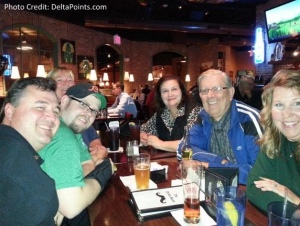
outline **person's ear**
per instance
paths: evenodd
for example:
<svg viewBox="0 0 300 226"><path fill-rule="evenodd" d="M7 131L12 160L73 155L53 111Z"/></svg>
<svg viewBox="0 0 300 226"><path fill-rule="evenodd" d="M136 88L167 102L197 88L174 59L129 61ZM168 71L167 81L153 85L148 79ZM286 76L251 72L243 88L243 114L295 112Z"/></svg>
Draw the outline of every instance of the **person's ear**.
<svg viewBox="0 0 300 226"><path fill-rule="evenodd" d="M13 120L12 119L12 116L14 112L15 108L11 103L7 103L4 108L5 116L5 118L9 121Z"/></svg>
<svg viewBox="0 0 300 226"><path fill-rule="evenodd" d="M233 98L235 91L234 87L229 87L230 99L234 99Z"/></svg>
<svg viewBox="0 0 300 226"><path fill-rule="evenodd" d="M70 99L67 95L63 95L61 99L61 103L60 104L61 108L65 108L69 103Z"/></svg>

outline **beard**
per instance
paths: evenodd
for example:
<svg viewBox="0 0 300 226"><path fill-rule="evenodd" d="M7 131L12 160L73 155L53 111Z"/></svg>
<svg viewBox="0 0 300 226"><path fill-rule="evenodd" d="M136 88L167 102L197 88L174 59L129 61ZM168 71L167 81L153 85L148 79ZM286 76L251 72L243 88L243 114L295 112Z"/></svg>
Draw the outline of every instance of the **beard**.
<svg viewBox="0 0 300 226"><path fill-rule="evenodd" d="M86 126L79 125L76 123L76 119L74 119L69 125L68 127L76 134L78 134L83 132L91 125L87 124L86 125Z"/></svg>

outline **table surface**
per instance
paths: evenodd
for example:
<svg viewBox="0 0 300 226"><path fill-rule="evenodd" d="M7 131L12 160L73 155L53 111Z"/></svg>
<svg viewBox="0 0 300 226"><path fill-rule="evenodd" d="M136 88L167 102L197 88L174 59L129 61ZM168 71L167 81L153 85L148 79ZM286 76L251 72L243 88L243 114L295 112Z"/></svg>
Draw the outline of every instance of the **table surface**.
<svg viewBox="0 0 300 226"><path fill-rule="evenodd" d="M172 226L172 225L177 226L179 225L175 219L170 215L141 222L139 222L135 214L128 203L130 196L130 192L128 188L124 186L119 177L124 176L133 175L134 173L132 163L125 161L128 159L117 157L123 161L116 163L117 170L105 189L93 203L88 208L91 220L92 226L113 225L128 225L161 226L165 225ZM171 187L171 181L178 178L178 166L179 162L174 155L170 157L170 153L159 151L153 151L150 155L153 156L152 161L156 161L161 165L169 165L168 169L167 180L157 184L158 188L162 188ZM256 210L257 209L248 202L247 203L245 217L245 226L267 226L267 217ZM141 151L146 153L150 149L145 149Z"/></svg>

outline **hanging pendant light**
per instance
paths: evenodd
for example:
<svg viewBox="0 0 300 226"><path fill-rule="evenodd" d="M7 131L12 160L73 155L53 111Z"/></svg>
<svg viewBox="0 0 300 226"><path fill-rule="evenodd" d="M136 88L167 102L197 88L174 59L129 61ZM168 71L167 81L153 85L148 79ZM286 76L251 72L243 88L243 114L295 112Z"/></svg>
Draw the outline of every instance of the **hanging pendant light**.
<svg viewBox="0 0 300 226"><path fill-rule="evenodd" d="M18 66L12 66L11 75L11 79L19 79L20 78L20 74L19 71Z"/></svg>
<svg viewBox="0 0 300 226"><path fill-rule="evenodd" d="M153 75L154 74L150 73L148 75L148 81L153 81Z"/></svg>
<svg viewBox="0 0 300 226"><path fill-rule="evenodd" d="M46 77L46 73L44 65L38 65L37 70L37 71L36 77L44 77L45 78Z"/></svg>
<svg viewBox="0 0 300 226"><path fill-rule="evenodd" d="M124 80L127 81L129 80L129 72L127 71L125 71L124 76Z"/></svg>
<svg viewBox="0 0 300 226"><path fill-rule="evenodd" d="M108 73L105 72L103 75L103 79L102 80L106 82L109 81Z"/></svg>
<svg viewBox="0 0 300 226"><path fill-rule="evenodd" d="M134 75L132 74L130 74L129 78L129 82L134 82Z"/></svg>
<svg viewBox="0 0 300 226"><path fill-rule="evenodd" d="M188 73L185 78L185 82L190 82L191 81L190 76Z"/></svg>
<svg viewBox="0 0 300 226"><path fill-rule="evenodd" d="M98 80L97 77L96 71L97 70L93 69L90 71L90 75L89 80L93 81L97 81Z"/></svg>

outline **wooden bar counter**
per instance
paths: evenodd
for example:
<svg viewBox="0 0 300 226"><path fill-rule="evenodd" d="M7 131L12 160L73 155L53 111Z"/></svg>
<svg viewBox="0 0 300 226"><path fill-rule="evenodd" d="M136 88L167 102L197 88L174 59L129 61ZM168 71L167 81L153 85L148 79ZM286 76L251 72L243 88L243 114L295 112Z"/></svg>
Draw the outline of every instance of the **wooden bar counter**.
<svg viewBox="0 0 300 226"><path fill-rule="evenodd" d="M129 197L129 189L123 185L119 177L124 176L133 175L134 173L132 163L123 161L125 162L116 163L117 170L108 183L106 188L92 204L88 207L92 225L97 226L109 225L113 226L118 225L124 225L163 226L167 225L170 226L177 226L179 225L175 219L170 215L141 222L139 222L135 214L128 203ZM171 181L178 178L178 165L179 163L174 154L173 157L169 157L170 153L165 152L165 156L161 153L152 153L153 157L152 161L156 161L161 165L168 165L167 181L157 184L158 188L162 188L171 187ZM245 226L267 226L267 217L262 214L253 206L248 202L247 203L245 217ZM141 152L147 152L146 148ZM157 158L155 159L155 154ZM121 159L125 158L118 158Z"/></svg>

